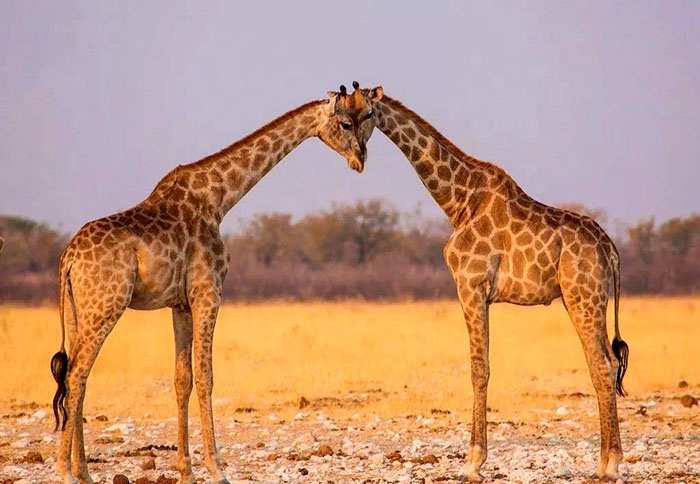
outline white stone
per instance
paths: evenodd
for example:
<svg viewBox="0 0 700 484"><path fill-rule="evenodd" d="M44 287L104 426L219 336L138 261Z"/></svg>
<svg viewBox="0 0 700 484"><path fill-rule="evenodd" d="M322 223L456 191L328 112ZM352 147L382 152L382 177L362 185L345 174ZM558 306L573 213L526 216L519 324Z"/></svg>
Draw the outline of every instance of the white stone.
<svg viewBox="0 0 700 484"><path fill-rule="evenodd" d="M369 461L373 464L377 464L377 465L385 463L384 462L384 455L382 454L373 454L369 456Z"/></svg>
<svg viewBox="0 0 700 484"><path fill-rule="evenodd" d="M111 426L105 429L106 431L113 432L118 431L124 435L128 434L134 430L134 424L129 422L123 423L118 423Z"/></svg>
<svg viewBox="0 0 700 484"><path fill-rule="evenodd" d="M11 443L11 447L14 448L26 448L29 444L29 439L25 438L21 439Z"/></svg>
<svg viewBox="0 0 700 484"><path fill-rule="evenodd" d="M293 441L292 446L295 447L306 446L307 448L314 444L317 440L315 436L308 432L303 434Z"/></svg>
<svg viewBox="0 0 700 484"><path fill-rule="evenodd" d="M27 472L26 470L20 467L12 465L8 465L8 466L3 467L3 473L9 476L18 476L26 474Z"/></svg>

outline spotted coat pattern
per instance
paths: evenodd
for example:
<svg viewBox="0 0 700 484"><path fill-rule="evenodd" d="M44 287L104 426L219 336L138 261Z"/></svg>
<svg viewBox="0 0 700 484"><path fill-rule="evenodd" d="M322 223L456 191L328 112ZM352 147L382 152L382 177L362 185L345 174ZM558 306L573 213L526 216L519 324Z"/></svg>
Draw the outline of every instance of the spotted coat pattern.
<svg viewBox="0 0 700 484"><path fill-rule="evenodd" d="M60 260L59 308L63 331L69 343L66 405L67 415L57 460L57 470L65 484L91 483L85 456L82 413L87 378L102 345L126 308L143 309L172 308L175 339L175 386L178 409L178 437L177 466L183 484L194 483L188 444L188 404L194 381L200 405L205 464L215 482L226 483L215 444L212 408L212 343L215 324L230 256L219 233L219 226L225 214L274 166L305 139L316 136L348 160L351 167L360 171L366 155L360 148L368 139L357 139L357 133L340 128L337 116L346 116L344 104L333 98L329 101L314 101L289 112L222 151L197 162L175 168L160 181L147 199L130 209L85 224L70 241ZM59 354L65 354L63 343Z"/></svg>
<svg viewBox="0 0 700 484"><path fill-rule="evenodd" d="M474 480L482 480L479 471L487 455L486 403L489 374L489 305L498 301L524 305L547 304L561 296L581 341L599 403L601 434L601 458L598 472L601 477L618 479L618 465L622 458L615 394L618 363L606 333L606 310L609 293L614 290L616 297L616 336L620 337L617 322L617 303L619 296L619 257L613 242L600 226L591 218L540 203L528 196L507 173L495 165L477 160L464 153L418 115L398 102L385 95L374 107L377 126L405 155L434 199L442 208L453 224L454 231L444 250L445 259L455 281L468 329L471 357L471 374L474 396L471 443L468 459L460 474Z"/></svg>

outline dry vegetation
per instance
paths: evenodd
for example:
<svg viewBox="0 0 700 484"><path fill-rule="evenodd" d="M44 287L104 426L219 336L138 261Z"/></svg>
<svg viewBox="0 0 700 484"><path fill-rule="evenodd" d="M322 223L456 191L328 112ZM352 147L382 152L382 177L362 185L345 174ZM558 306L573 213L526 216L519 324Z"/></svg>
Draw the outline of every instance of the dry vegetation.
<svg viewBox="0 0 700 484"><path fill-rule="evenodd" d="M304 395L313 405L343 415L361 410L386 416L429 412L433 408L453 410L468 418L471 401L466 330L457 301L409 303L376 303L354 302L301 304L276 303L228 305L221 310L215 338L215 399L218 414L229 415L242 406L262 411L296 412L299 398ZM488 404L501 415L526 419L533 408L552 407L562 395L593 392L576 334L562 306L556 302L550 306L526 308L496 304L491 311L491 350L492 374ZM169 311L142 312L128 311L107 340L89 380L85 412L137 417L149 414L155 417L174 415L173 366L173 340ZM695 383L700 370L700 349L696 339L700 317L700 298L622 299L621 332L632 348L626 386L631 395L676 388L680 379ZM0 312L0 363L4 373L0 383L0 412L18 404L36 402L42 405L49 403L56 388L48 368L49 358L58 348L60 336L57 312L54 307L38 308L1 307ZM193 393L192 410L196 412L196 398Z"/></svg>

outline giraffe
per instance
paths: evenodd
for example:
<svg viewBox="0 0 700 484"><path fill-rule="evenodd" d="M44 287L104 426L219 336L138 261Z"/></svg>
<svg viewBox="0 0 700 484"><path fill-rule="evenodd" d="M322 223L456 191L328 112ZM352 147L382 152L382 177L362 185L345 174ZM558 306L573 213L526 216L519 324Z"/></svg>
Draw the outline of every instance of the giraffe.
<svg viewBox="0 0 700 484"><path fill-rule="evenodd" d="M358 124L356 100L341 85L340 92L328 91L329 99L309 102L281 116L221 151L194 163L178 166L167 174L144 201L128 210L87 223L70 241L61 258L59 270L59 312L61 323L61 348L51 359L51 369L58 386L53 403L57 429L62 428L56 469L65 484L92 483L87 466L84 446L82 414L87 378L102 345L126 308L145 310L171 307L175 340L175 388L178 411L177 449L176 466L181 475L180 484L194 483L188 441L188 404L193 385L192 362L194 358L194 379L200 407L205 465L215 482L226 483L215 442L211 397L213 384L212 341L229 255L219 233L219 226L226 213L275 165L307 138L316 137L346 159L349 167L361 173L366 157L366 146L373 129L373 120ZM64 348L67 336L69 352Z"/></svg>
<svg viewBox="0 0 700 484"><path fill-rule="evenodd" d="M433 198L440 206L452 223L454 230L444 249L444 257L454 279L468 330L471 361L471 377L474 395L471 440L467 461L459 474L473 481L482 481L480 469L487 456L486 404L489 375L489 307L491 303L506 302L522 305L549 304L560 296L580 339L598 400L601 432L601 449L598 476L605 479L621 479L617 469L622 457L615 392L625 396L622 381L626 370L629 347L620 337L618 318L620 287L619 256L613 241L593 219L543 204L528 196L504 170L492 164L478 160L466 154L442 135L428 122L396 100L384 95L381 88L363 91L375 101L373 105L376 126L398 147L410 162ZM606 310L610 291L614 293L615 336L611 345L606 332Z"/></svg>

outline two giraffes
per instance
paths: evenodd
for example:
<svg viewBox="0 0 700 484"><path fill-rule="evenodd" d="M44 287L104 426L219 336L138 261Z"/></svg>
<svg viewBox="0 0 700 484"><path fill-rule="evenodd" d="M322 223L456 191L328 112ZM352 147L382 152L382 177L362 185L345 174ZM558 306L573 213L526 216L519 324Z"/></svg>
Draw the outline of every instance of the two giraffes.
<svg viewBox="0 0 700 484"><path fill-rule="evenodd" d="M215 441L212 407L212 339L230 257L218 230L224 216L266 173L307 138L317 137L346 160L351 168L362 173L367 155L366 143L377 127L405 154L429 192L450 219L455 229L443 252L454 279L468 329L474 397L471 441L467 460L459 474L472 481L481 481L480 469L487 456L487 389L489 377L489 305L498 301L524 305L547 304L561 296L582 344L598 400L601 432L599 478L619 480L618 467L622 457L615 392L624 395L622 379L626 370L628 347L620 337L618 321L620 286L619 256L613 242L595 220L539 203L527 195L503 169L465 154L416 113L383 93L383 88L361 89L356 81L350 94L343 85L326 100L312 101L286 113L223 150L194 163L179 166L166 175L144 201L126 211L87 223L70 241L60 261L59 308L62 332L61 349L52 359L51 368L59 387L53 402L57 428L62 427L57 469L65 484L91 483L84 450L82 413L87 378L102 345L126 308L145 309L172 308L175 343L175 386L178 411L177 464L182 484L194 483L188 441L188 404L194 381L200 407L205 464L215 482L226 483ZM614 293L614 341L609 343L606 328L606 311L609 293Z"/></svg>

